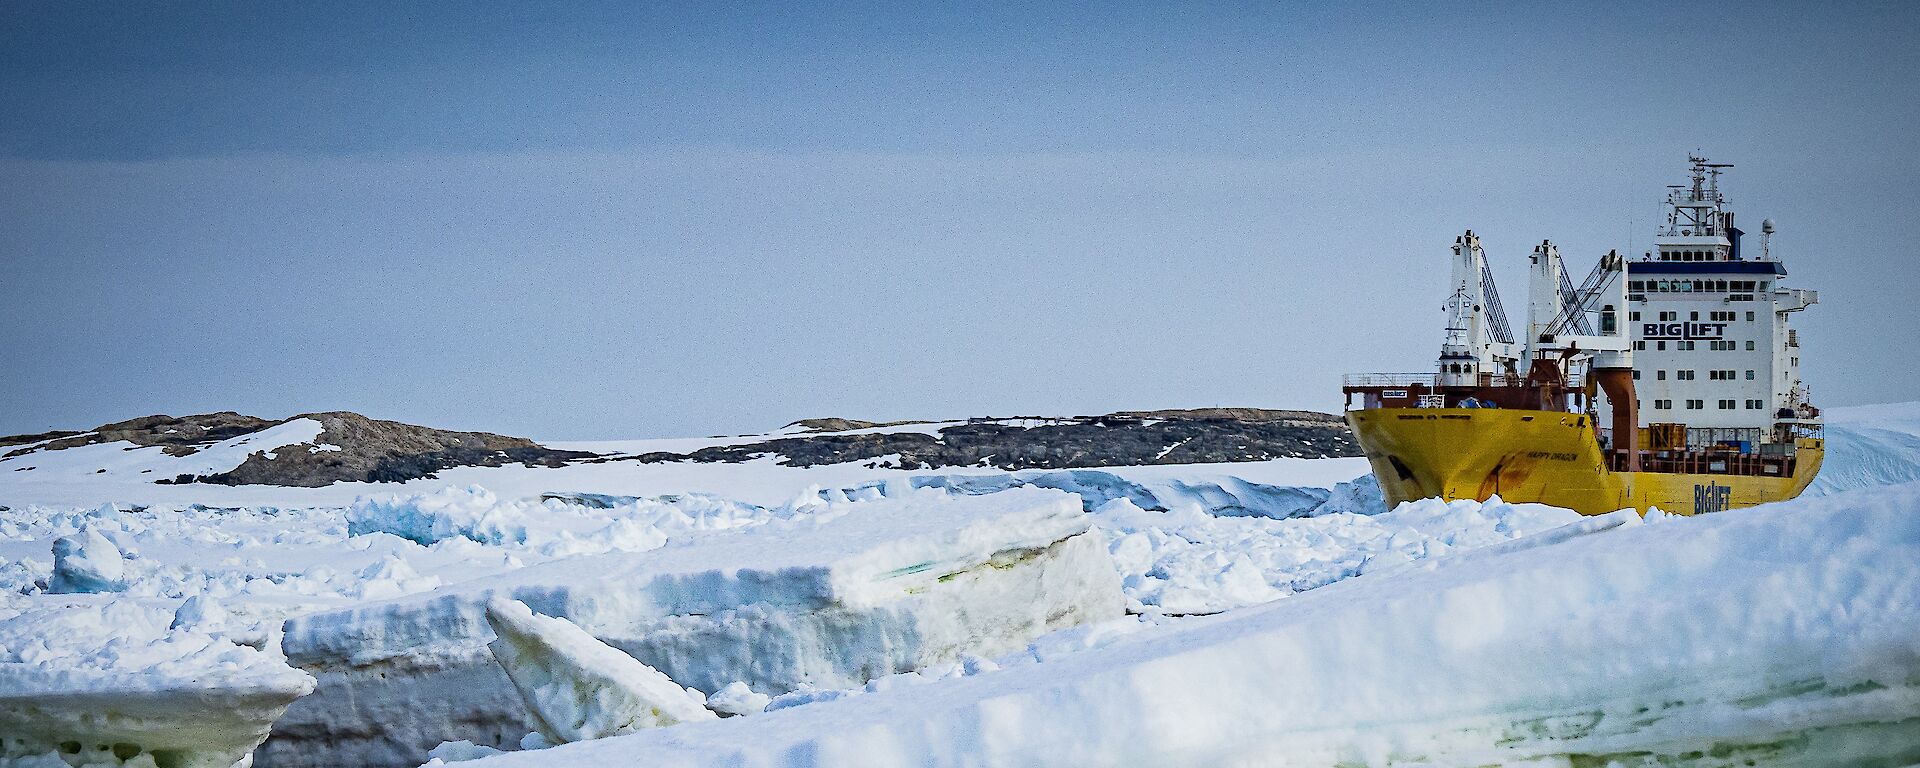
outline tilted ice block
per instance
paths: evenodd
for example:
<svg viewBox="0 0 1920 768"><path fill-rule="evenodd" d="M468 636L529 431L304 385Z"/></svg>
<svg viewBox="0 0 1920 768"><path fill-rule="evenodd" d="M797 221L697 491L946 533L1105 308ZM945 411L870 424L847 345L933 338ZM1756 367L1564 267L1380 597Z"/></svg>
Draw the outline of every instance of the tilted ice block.
<svg viewBox="0 0 1920 768"><path fill-rule="evenodd" d="M518 695L487 653L486 604L497 597L519 600L541 615L563 617L684 685L712 693L736 680L773 695L802 686L843 687L975 653L989 655L1015 650L1045 631L1122 614L1119 580L1103 542L1090 534L1078 497L1051 489L1023 488L984 496L955 496L931 489L868 501L821 504L763 526L687 536L652 552L612 554L555 561L406 598L289 620L284 641L289 660L320 677L320 691L293 707L261 752L261 766L322 764L417 765L425 750L444 740L468 738L480 743L509 744L527 731Z"/></svg>
<svg viewBox="0 0 1920 768"><path fill-rule="evenodd" d="M603 643L567 620L538 615L517 601L495 599L487 608L487 618L497 638L490 643L491 653L520 692L535 728L553 744L600 738L682 722L715 719L717 715L705 708L703 696L676 684L664 674Z"/></svg>
<svg viewBox="0 0 1920 768"><path fill-rule="evenodd" d="M48 591L55 593L78 593L122 591L126 589L124 554L116 545L92 527L87 527L77 534L56 539L52 548L55 564Z"/></svg>

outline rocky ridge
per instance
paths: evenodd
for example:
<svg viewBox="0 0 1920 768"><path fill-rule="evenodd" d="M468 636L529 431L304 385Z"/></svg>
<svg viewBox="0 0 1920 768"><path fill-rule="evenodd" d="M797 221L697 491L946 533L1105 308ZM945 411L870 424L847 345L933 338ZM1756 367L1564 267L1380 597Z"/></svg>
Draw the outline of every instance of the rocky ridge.
<svg viewBox="0 0 1920 768"><path fill-rule="evenodd" d="M0 446L17 445L6 457L122 441L145 447L160 446L169 456L189 456L210 445L300 419L316 420L323 428L311 445L325 450L265 450L252 452L234 469L210 475L181 475L156 482L316 487L338 482L397 482L433 476L439 471L460 466L499 466L512 463L551 467L596 456L590 453L549 449L528 439L481 432L451 431L371 418L349 411L302 414L278 421L226 412L179 417L155 415L109 424L84 432L58 432L0 438Z"/></svg>
<svg viewBox="0 0 1920 768"><path fill-rule="evenodd" d="M817 431L746 444L710 447L687 453L652 453L618 458L644 462L738 462L773 454L784 464L801 467L880 459L900 468L917 469L957 466L991 466L1006 470L1259 461L1280 458L1318 458L1362 455L1341 417L1318 412L1235 408L1122 412L1092 417L978 419L938 429L937 434L908 430L861 434L840 434ZM831 418L797 421L788 427L855 429L902 425Z"/></svg>
<svg viewBox="0 0 1920 768"><path fill-rule="evenodd" d="M322 430L303 450L257 450L229 470L210 474L183 474L156 480L165 484L194 483L318 487L337 482L398 482L431 477L453 467L519 465L555 467L578 462L740 462L771 455L787 466L805 467L852 462L872 462L907 469L986 465L1005 470L1086 468L1108 466L1244 462L1274 459L1359 456L1358 448L1341 417L1319 412L1233 408L1188 410L1133 411L1082 417L979 418L958 422L878 422L839 418L807 419L787 425L793 433L743 444L715 446L684 453L656 452L613 456L548 448L528 439L481 432L452 431L376 419L344 411L309 413L275 421L228 411L180 417L154 415L108 424L86 431L60 431L0 438L0 458L123 441L141 447L160 447L168 456L188 457L207 447L301 419L317 420Z"/></svg>

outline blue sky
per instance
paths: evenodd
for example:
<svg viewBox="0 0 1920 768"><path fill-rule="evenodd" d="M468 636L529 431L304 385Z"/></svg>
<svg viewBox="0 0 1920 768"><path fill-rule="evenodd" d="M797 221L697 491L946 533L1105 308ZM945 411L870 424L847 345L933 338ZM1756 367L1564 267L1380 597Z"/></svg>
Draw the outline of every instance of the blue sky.
<svg viewBox="0 0 1920 768"><path fill-rule="evenodd" d="M1914 204L1920 183L1920 11L1910 4L1433 6L1428 4L926 5L389 3L9 4L0 7L0 390L0 433L82 427L136 415L230 409L270 416L334 408L441 426L571 438L746 432L820 414L878 418L1083 413L1129 408L1223 405L1336 408L1341 372L1427 368L1438 342L1447 244L1465 227L1482 233L1516 307L1529 244L1553 237L1579 273L1602 251L1648 246L1664 184L1681 182L1689 150L1737 164L1724 186L1744 222L1772 216L1795 285L1820 289L1824 303L1798 317L1815 401L1832 405L1907 399L1918 377Z"/></svg>

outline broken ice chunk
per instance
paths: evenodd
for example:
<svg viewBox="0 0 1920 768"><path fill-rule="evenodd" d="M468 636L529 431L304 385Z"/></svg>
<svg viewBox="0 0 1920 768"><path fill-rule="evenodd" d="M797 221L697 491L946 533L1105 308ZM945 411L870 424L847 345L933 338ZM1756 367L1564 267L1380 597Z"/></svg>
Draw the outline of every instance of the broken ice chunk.
<svg viewBox="0 0 1920 768"><path fill-rule="evenodd" d="M734 681L707 699L707 707L722 714L738 716L763 712L771 700L770 695L753 691L745 682Z"/></svg>
<svg viewBox="0 0 1920 768"><path fill-rule="evenodd" d="M58 538L51 547L56 562L48 591L56 593L86 593L122 591L126 589L124 554L115 544L90 526L75 535Z"/></svg>
<svg viewBox="0 0 1920 768"><path fill-rule="evenodd" d="M223 625L228 617L227 611L217 602L201 595L195 595L184 601L176 610L168 629L198 629L203 631Z"/></svg>
<svg viewBox="0 0 1920 768"><path fill-rule="evenodd" d="M676 684L665 675L597 639L565 619L536 615L522 602L500 599L488 603L486 616L497 638L488 646L521 695L539 732L554 744L594 739L683 722L717 718L704 704L704 695Z"/></svg>
<svg viewBox="0 0 1920 768"><path fill-rule="evenodd" d="M442 743L428 752L429 762L425 765L442 765L450 763L477 760L499 754L504 754L503 750L476 744L468 739Z"/></svg>

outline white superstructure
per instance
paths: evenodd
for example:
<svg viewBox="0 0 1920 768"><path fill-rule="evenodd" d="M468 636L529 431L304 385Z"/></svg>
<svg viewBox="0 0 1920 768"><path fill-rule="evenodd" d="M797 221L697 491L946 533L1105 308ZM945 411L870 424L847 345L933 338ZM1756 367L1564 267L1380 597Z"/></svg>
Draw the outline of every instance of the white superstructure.
<svg viewBox="0 0 1920 768"><path fill-rule="evenodd" d="M1661 426L1661 446L1790 454L1796 437L1817 437L1819 420L1800 377L1799 340L1788 318L1818 301L1816 292L1785 287L1786 268L1771 253L1772 220L1763 223L1760 253L1746 249L1716 182L1726 166L1691 156L1691 185L1670 187L1667 221L1655 239L1656 248L1635 261L1610 250L1576 285L1552 241L1541 241L1531 253L1525 323L1520 334L1511 333L1478 236L1469 230L1453 244L1448 323L1436 376L1349 382L1392 386L1381 394L1408 397L1411 391L1397 389L1418 379L1455 391L1453 400L1431 393L1418 399L1426 407L1506 404L1589 413L1608 427L1601 436L1609 445L1628 446L1611 438L1621 430ZM1499 389L1524 384L1544 392L1515 401ZM1611 404L1631 396L1637 407L1617 410Z"/></svg>
<svg viewBox="0 0 1920 768"><path fill-rule="evenodd" d="M1642 423L1686 423L1692 443L1742 442L1748 451L1763 443L1790 441L1793 425L1817 422L1800 377L1798 336L1789 326L1789 316L1817 302L1817 292L1785 287L1786 268L1771 255L1772 221L1763 222L1763 245L1758 257L1742 248L1742 235L1716 184L1721 170L1729 166L1693 156L1691 185L1670 188L1668 222L1655 240L1657 250L1627 264L1628 325L1634 347L1635 384Z"/></svg>

